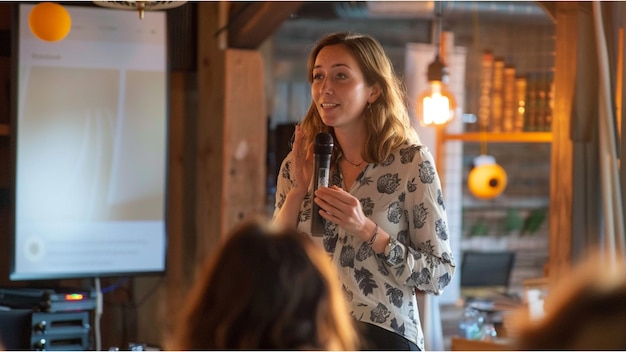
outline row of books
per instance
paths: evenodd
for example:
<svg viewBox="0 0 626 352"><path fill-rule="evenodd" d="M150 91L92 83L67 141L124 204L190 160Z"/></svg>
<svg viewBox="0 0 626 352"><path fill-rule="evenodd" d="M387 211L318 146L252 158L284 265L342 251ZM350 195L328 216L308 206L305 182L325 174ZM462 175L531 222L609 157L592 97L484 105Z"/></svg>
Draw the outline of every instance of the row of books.
<svg viewBox="0 0 626 352"><path fill-rule="evenodd" d="M494 56L491 51L485 51L482 57L480 77L480 91L478 107L477 122L470 130L493 132L526 132L547 131L551 130L554 90L553 77L552 73L524 73L516 72L515 66L506 63L504 59Z"/></svg>

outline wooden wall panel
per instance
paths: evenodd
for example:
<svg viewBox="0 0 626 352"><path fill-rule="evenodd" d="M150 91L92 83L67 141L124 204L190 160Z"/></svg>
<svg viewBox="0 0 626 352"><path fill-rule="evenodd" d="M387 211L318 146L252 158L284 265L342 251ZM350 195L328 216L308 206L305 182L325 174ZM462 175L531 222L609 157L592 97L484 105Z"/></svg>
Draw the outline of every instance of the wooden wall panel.
<svg viewBox="0 0 626 352"><path fill-rule="evenodd" d="M552 127L553 131L550 203L550 252L548 266L548 273L552 282L558 281L569 267L571 260L572 224L573 144L570 138L570 124L575 84L576 61L578 29L578 13L579 9L576 3L563 2L558 4L556 27L556 35L558 39L556 42L554 111Z"/></svg>
<svg viewBox="0 0 626 352"><path fill-rule="evenodd" d="M252 50L243 50L229 49L226 53L226 79L225 152L225 171L229 174L224 178L225 200L225 230L228 231L242 220L253 217L265 215L266 189L267 117L264 84L264 65L260 52Z"/></svg>
<svg viewBox="0 0 626 352"><path fill-rule="evenodd" d="M179 72L170 74L169 129L169 155L168 204L167 230L168 234L168 246L167 267L164 296L165 302L162 324L166 330L173 328L172 320L165 318L174 316L180 308L180 298L184 295L191 284L191 276L194 268L193 261L186 260L186 249L195 247L195 237L185 233L185 212L189 209L185 202L185 157L184 152L186 106L186 74Z"/></svg>

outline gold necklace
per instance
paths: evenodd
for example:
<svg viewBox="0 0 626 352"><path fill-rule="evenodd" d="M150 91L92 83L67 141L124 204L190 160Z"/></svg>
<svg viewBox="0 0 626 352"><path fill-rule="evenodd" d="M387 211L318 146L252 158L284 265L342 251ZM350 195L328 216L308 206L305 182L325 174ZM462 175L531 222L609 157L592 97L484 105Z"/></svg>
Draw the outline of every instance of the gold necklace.
<svg viewBox="0 0 626 352"><path fill-rule="evenodd" d="M363 161L362 161L358 163L354 163L349 160L344 156L346 155L342 155L342 158L352 165L355 168L357 168L362 165Z"/></svg>

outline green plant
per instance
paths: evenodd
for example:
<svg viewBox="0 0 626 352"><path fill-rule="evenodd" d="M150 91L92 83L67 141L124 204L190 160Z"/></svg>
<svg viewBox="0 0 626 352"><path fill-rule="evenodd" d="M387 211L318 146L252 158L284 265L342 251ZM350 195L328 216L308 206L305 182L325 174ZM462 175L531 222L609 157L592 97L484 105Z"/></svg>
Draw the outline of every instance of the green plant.
<svg viewBox="0 0 626 352"><path fill-rule="evenodd" d="M517 209L513 208L509 208L507 211L507 215L505 219L503 228L503 232L508 234L514 231L522 231L524 223L524 219L520 215Z"/></svg>
<svg viewBox="0 0 626 352"><path fill-rule="evenodd" d="M470 229L469 234L470 237L479 236L485 236L488 234L489 230L487 223L483 218L482 218L472 225Z"/></svg>
<svg viewBox="0 0 626 352"><path fill-rule="evenodd" d="M526 233L534 234L541 226L545 220L547 216L547 209L536 209L531 211L524 221L524 225L521 231L521 235L524 235Z"/></svg>

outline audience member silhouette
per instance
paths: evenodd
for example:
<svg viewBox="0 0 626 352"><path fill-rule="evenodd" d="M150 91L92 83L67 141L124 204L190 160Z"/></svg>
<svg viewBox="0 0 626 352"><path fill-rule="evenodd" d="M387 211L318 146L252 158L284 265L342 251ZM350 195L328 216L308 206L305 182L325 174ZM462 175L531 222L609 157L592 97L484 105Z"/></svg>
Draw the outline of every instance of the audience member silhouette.
<svg viewBox="0 0 626 352"><path fill-rule="evenodd" d="M543 317L534 320L528 317L518 322L517 344L516 349L521 350L626 350L626 265L623 259L614 260L608 255L595 254L574 267L572 272L550 289L544 302L545 311Z"/></svg>
<svg viewBox="0 0 626 352"><path fill-rule="evenodd" d="M286 350L294 349L349 350L358 349L358 334L354 327L334 269L326 254L305 235L293 229L272 228L267 224L255 220L244 222L235 229L215 255L208 259L199 279L191 291L189 300L182 313L182 320L167 348L179 350L237 349L254 350L263 349Z"/></svg>

